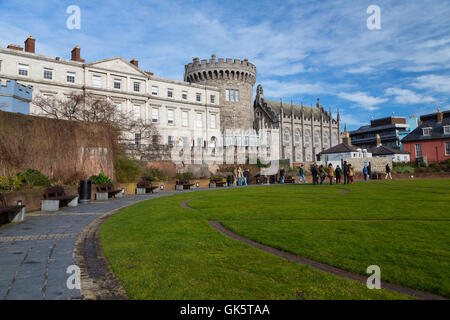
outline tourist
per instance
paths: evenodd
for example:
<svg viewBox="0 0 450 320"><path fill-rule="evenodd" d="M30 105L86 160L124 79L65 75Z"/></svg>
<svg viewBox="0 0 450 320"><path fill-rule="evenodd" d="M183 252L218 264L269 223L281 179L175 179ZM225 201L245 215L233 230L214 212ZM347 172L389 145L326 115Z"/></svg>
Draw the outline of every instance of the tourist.
<svg viewBox="0 0 450 320"><path fill-rule="evenodd" d="M347 183L352 184L353 184L354 180L354 170L351 164L349 164L348 167L348 172L349 182Z"/></svg>
<svg viewBox="0 0 450 320"><path fill-rule="evenodd" d="M303 183L306 183L306 179L305 178L303 164L301 164L299 168L299 173L300 179L299 177L299 182L300 184L303 180Z"/></svg>
<svg viewBox="0 0 450 320"><path fill-rule="evenodd" d="M343 167L344 179L344 184L349 184L349 167L347 163L347 161L344 161Z"/></svg>
<svg viewBox="0 0 450 320"><path fill-rule="evenodd" d="M328 176L330 181L330 185L334 184L333 183L335 171L333 165L330 163L328 167Z"/></svg>
<svg viewBox="0 0 450 320"><path fill-rule="evenodd" d="M388 163L386 166L386 174L385 179L388 179L388 176L392 181L391 169Z"/></svg>
<svg viewBox="0 0 450 320"><path fill-rule="evenodd" d="M283 184L284 184L285 176L285 172L284 168L281 168L280 171L280 183Z"/></svg>
<svg viewBox="0 0 450 320"><path fill-rule="evenodd" d="M320 183L322 185L327 175L326 169L325 169L323 165L320 165L319 169Z"/></svg>
<svg viewBox="0 0 450 320"><path fill-rule="evenodd" d="M241 167L239 167L238 170L238 185L241 186L242 186L243 176L243 172Z"/></svg>
<svg viewBox="0 0 450 320"><path fill-rule="evenodd" d="M335 170L336 184L340 184L341 180L342 169L341 169L339 165L338 164Z"/></svg>
<svg viewBox="0 0 450 320"><path fill-rule="evenodd" d="M249 179L250 175L249 169L247 168L246 168L243 173L244 181L244 185L246 185L247 187Z"/></svg>
<svg viewBox="0 0 450 320"><path fill-rule="evenodd" d="M365 181L367 181L368 175L368 170L367 166L364 166L363 170L364 180Z"/></svg>
<svg viewBox="0 0 450 320"><path fill-rule="evenodd" d="M319 184L318 183L318 171L317 166L315 163L311 166L311 170L313 181L313 185Z"/></svg>

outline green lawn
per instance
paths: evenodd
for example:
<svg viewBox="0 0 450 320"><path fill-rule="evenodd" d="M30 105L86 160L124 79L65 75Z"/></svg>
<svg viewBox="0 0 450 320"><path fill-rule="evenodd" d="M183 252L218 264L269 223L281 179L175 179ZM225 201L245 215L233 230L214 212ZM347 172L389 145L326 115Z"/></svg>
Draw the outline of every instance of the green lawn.
<svg viewBox="0 0 450 320"><path fill-rule="evenodd" d="M351 192L342 195L344 186L330 186L294 185L232 189L180 194L139 203L123 210L106 221L101 231L102 247L116 274L132 299L404 299L408 297L383 290L370 290L364 285L287 261L231 239L217 232L208 225L207 220L218 220L234 231L256 241L357 273L364 274L367 266L380 265L382 280L449 297L450 293L450 236L450 180L423 180L419 181L397 181L358 183L344 187ZM180 201L196 198L188 203L194 210L181 208Z"/></svg>

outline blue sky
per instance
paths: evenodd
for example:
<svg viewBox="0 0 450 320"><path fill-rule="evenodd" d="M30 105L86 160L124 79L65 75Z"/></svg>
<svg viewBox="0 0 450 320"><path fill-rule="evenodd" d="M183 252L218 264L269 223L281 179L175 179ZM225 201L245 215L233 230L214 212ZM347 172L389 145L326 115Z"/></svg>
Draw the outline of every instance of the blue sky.
<svg viewBox="0 0 450 320"><path fill-rule="evenodd" d="M263 84L265 97L290 103L315 104L317 96L326 108L331 108L334 114L338 108L348 128L353 129L368 123L370 119L392 115L408 116L434 112L438 106L445 110L450 109L450 2L439 0L406 1L402 0L388 1L375 0L365 1L308 1L304 0L278 1L217 1L213 0L197 1L91 1L30 0L14 1L0 0L0 46L5 47L10 43L21 44L30 34L37 39L37 53L70 58L70 51L76 45L80 45L82 56L88 62L120 55L128 60L138 58L141 69L153 71L157 76L179 80L183 79L184 65L196 57L207 60L212 53L224 58L247 58L257 66L257 83ZM68 5L78 5L81 9L81 30L66 29ZM370 15L365 12L370 5L378 5L381 9L381 30L369 30L365 22Z"/></svg>

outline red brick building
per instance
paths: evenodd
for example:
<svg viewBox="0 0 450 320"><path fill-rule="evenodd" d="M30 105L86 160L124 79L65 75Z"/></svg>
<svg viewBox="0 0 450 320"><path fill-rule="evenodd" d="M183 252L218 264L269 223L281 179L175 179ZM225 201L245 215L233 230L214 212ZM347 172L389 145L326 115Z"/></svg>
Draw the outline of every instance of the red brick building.
<svg viewBox="0 0 450 320"><path fill-rule="evenodd" d="M414 161L418 158L422 158L429 162L441 162L450 159L450 111L442 112L440 109L437 113L426 115L420 118L421 122L419 126L409 134L402 140L403 151L409 151L411 155L411 161Z"/></svg>

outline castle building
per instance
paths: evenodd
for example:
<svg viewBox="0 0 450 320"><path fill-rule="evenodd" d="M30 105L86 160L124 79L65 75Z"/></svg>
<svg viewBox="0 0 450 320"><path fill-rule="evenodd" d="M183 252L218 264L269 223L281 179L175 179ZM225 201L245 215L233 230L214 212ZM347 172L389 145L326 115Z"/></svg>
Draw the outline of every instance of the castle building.
<svg viewBox="0 0 450 320"><path fill-rule="evenodd" d="M297 162L315 161L317 155L323 150L340 143L340 126L339 113L336 121L332 117L331 111L327 112L319 102L315 108L264 100L262 87L258 85L257 96L253 101L253 89L256 82L256 66L246 60L217 58L213 54L209 61L196 58L185 66L184 82L156 77L153 73L139 69L139 62L135 59L128 61L121 57L115 57L86 63L81 57L81 49L76 45L71 52L71 60L36 54L36 40L30 36L25 41L25 51L20 45L10 45L6 48L0 48L0 81L17 81L24 85L33 87L32 96L55 97L61 100L71 94L88 94L111 101L121 111L155 124L162 139L162 143L169 146L181 146L185 149L196 147L205 149L218 146L230 147L234 154L248 156L250 149L261 148L263 131L277 133L279 137L275 144L276 154L283 159L289 159L291 164ZM31 102L29 114L43 115L40 109ZM135 135L136 144L152 143L140 140L139 133L127 132L131 136Z"/></svg>
<svg viewBox="0 0 450 320"><path fill-rule="evenodd" d="M289 159L291 163L296 162L306 162L315 161L321 152L340 143L341 142L340 129L340 116L338 111L336 121L332 116L331 111L325 111L318 98L316 107L311 107L293 104L286 104L281 101L277 102L264 99L263 90L262 86L258 84L254 108L255 116L254 127L258 132L262 129L279 129L280 158L285 159Z"/></svg>

